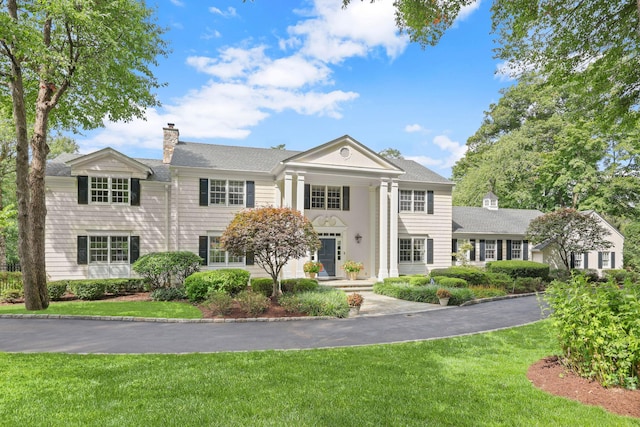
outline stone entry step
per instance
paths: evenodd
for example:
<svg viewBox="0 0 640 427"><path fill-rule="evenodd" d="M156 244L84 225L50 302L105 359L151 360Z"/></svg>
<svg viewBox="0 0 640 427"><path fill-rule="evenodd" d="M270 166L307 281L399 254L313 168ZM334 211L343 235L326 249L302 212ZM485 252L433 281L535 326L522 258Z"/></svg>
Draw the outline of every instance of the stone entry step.
<svg viewBox="0 0 640 427"><path fill-rule="evenodd" d="M354 292L373 292L373 286L376 282L376 279L349 280L343 279L320 279L319 283L324 286L327 286L342 290L349 293Z"/></svg>

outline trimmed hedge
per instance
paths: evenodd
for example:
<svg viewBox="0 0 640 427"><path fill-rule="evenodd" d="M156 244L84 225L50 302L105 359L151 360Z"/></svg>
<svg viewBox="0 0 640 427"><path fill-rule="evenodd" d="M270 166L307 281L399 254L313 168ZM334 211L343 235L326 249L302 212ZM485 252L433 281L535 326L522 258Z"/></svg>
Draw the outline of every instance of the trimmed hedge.
<svg viewBox="0 0 640 427"><path fill-rule="evenodd" d="M610 270L604 270L603 273L604 278L608 280L610 279L614 280L618 284L624 284L628 280L632 282L639 282L639 276L637 272L633 271L626 270L620 269L612 269Z"/></svg>
<svg viewBox="0 0 640 427"><path fill-rule="evenodd" d="M399 277L388 277L383 279L383 283L386 284L410 284L410 276L401 276Z"/></svg>
<svg viewBox="0 0 640 427"><path fill-rule="evenodd" d="M107 285L105 279L89 279L87 280L70 280L68 283L68 288L78 299L87 300L94 300L102 298L105 294Z"/></svg>
<svg viewBox="0 0 640 427"><path fill-rule="evenodd" d="M497 287L491 286L474 286L469 288L473 293L475 298L478 299L496 297L498 297L507 295L507 292L503 289Z"/></svg>
<svg viewBox="0 0 640 427"><path fill-rule="evenodd" d="M406 284L395 284L375 283L373 289L375 293L388 296L395 298L409 301L420 302L435 304L439 304L439 299L436 294L437 290L442 287L437 285L419 286L413 286ZM449 301L449 305L460 305L475 298L472 291L467 288L445 288L451 292L451 297Z"/></svg>
<svg viewBox="0 0 640 427"><path fill-rule="evenodd" d="M317 291L302 292L297 294L293 293L283 295L279 300L279 304L289 312L301 312L311 316L326 316L342 318L348 317L349 309L345 292L335 289L324 287L318 287Z"/></svg>
<svg viewBox="0 0 640 427"><path fill-rule="evenodd" d="M250 284L252 291L260 293L268 297L272 295L273 289L273 280L270 278L253 278L250 280Z"/></svg>
<svg viewBox="0 0 640 427"><path fill-rule="evenodd" d="M185 278L198 271L199 271L202 260L197 254L187 251L175 251L171 252L156 252L147 254L139 258L132 266L133 271L146 279L150 286L151 290L163 287L171 287L172 281L181 286L184 284Z"/></svg>
<svg viewBox="0 0 640 427"><path fill-rule="evenodd" d="M50 299L54 301L60 300L67 290L68 285L68 281L53 281L47 283L47 288Z"/></svg>
<svg viewBox="0 0 640 427"><path fill-rule="evenodd" d="M183 287L171 287L167 288L158 288L151 292L150 298L155 301L170 301L181 300L186 299L186 294Z"/></svg>
<svg viewBox="0 0 640 427"><path fill-rule="evenodd" d="M549 274L549 266L546 264L530 261L518 260L504 260L502 261L498 261L488 262L486 265L487 271L494 273L504 273L515 279L525 277L538 277L544 280L548 280Z"/></svg>
<svg viewBox="0 0 640 427"><path fill-rule="evenodd" d="M510 276L504 273L499 273L487 272L486 275L488 280L487 285L489 286L498 288L506 291L508 289L512 286L513 280Z"/></svg>
<svg viewBox="0 0 640 427"><path fill-rule="evenodd" d="M470 285L482 285L488 283L488 279L485 271L476 267L453 266L445 269L433 269L430 273L430 277L435 277L439 276L463 279Z"/></svg>
<svg viewBox="0 0 640 427"><path fill-rule="evenodd" d="M319 286L318 282L314 279L304 278L294 278L292 279L286 279L281 281L281 289L283 293L297 293L317 290Z"/></svg>
<svg viewBox="0 0 640 427"><path fill-rule="evenodd" d="M439 285L445 287L449 287L464 288L468 287L468 282L463 279L455 277L449 277L437 276L433 277L434 281Z"/></svg>
<svg viewBox="0 0 640 427"><path fill-rule="evenodd" d="M248 271L241 269L222 269L199 272L194 273L185 279L185 291L189 300L193 302L197 302L205 300L210 290L221 290L233 296L246 289L250 276Z"/></svg>

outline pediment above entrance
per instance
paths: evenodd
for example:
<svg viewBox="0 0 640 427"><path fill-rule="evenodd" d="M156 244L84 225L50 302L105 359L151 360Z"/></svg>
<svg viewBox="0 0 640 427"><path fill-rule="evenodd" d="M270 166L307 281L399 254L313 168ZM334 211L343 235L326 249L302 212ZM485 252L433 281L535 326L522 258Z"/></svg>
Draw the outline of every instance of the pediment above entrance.
<svg viewBox="0 0 640 427"><path fill-rule="evenodd" d="M332 215L319 215L313 219L312 224L316 229L321 228L326 228L328 227L333 228L346 228L347 226L339 217Z"/></svg>

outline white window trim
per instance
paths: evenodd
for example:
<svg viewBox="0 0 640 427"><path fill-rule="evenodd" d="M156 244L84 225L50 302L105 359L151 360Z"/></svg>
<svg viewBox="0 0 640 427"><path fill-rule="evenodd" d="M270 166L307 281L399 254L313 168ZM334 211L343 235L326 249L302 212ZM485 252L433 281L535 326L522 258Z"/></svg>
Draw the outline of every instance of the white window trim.
<svg viewBox="0 0 640 427"><path fill-rule="evenodd" d="M574 253L574 268L581 269L585 268L584 267L584 254L582 253Z"/></svg>
<svg viewBox="0 0 640 427"><path fill-rule="evenodd" d="M427 204L428 194L427 190L409 189L399 189L399 195L398 202L399 204L398 208L400 212L405 213L427 213ZM410 192L410 209L402 209L402 201L401 196L402 192ZM415 192L422 192L424 197L422 201L423 209L421 210L415 210L416 200Z"/></svg>
<svg viewBox="0 0 640 427"><path fill-rule="evenodd" d="M88 177L88 203L95 205L122 205L127 206L131 204L131 178L122 176L104 176L94 175ZM93 188L93 179L107 179L107 189L98 191L106 191L108 202L103 202L93 201L93 192L97 190ZM113 202L113 195L115 191L124 191L127 195L127 202ZM114 190L112 181L116 179L121 180L126 180L127 184L127 190Z"/></svg>
<svg viewBox="0 0 640 427"><path fill-rule="evenodd" d="M227 207L246 207L247 199L247 187L246 180L237 179L215 178L208 178L208 191L207 195L208 199L208 206ZM212 203L212 196L211 198L212 190L212 183L215 181L222 181L225 183L224 188L225 195L224 200L224 204L220 203ZM238 204L229 204L230 196L230 182L242 182L242 203Z"/></svg>
<svg viewBox="0 0 640 427"><path fill-rule="evenodd" d="M521 260L523 259L523 255L524 245L522 240L512 240L511 243L511 259L514 260ZM517 250L519 251L519 255L518 257L514 256L515 246L517 244L519 244L519 248Z"/></svg>
<svg viewBox="0 0 640 427"><path fill-rule="evenodd" d="M496 239L492 239L488 240L485 240L485 261L493 261L497 260L497 248L498 248ZM490 241L493 245L493 257L490 257L487 255L489 250L490 250L489 247Z"/></svg>
<svg viewBox="0 0 640 427"><path fill-rule="evenodd" d="M611 267L611 257L610 252L605 252L607 251L603 252L601 257L602 259L602 269L610 269Z"/></svg>
<svg viewBox="0 0 640 427"><path fill-rule="evenodd" d="M131 254L131 235L124 233L110 233L107 232L103 233L91 233L87 235L87 265L126 265L130 264ZM107 241L107 261L92 261L91 239L97 237L106 237ZM127 259L123 261L112 261L112 248L111 246L112 242L112 237L126 237L127 241Z"/></svg>
<svg viewBox="0 0 640 427"><path fill-rule="evenodd" d="M344 191L343 186L337 185L322 185L312 184L309 189L310 209L317 210L342 211L344 204ZM338 190L339 203L339 208L332 207L328 207L329 199L329 188L336 188L340 190ZM322 198L323 200L322 207L314 206L314 199L313 195L314 191L314 188L323 188L324 192Z"/></svg>
<svg viewBox="0 0 640 427"><path fill-rule="evenodd" d="M404 236L406 237L398 237L398 263L407 265L412 264L422 264L426 265L427 257L427 241L428 237L422 236L414 236L410 237ZM401 260L400 251L401 247L400 240L410 240L411 244L410 249L411 261ZM415 241L420 240L422 241L422 247L421 260L417 260L414 258L415 246Z"/></svg>
<svg viewBox="0 0 640 427"><path fill-rule="evenodd" d="M206 236L208 237L207 244L207 265L213 267L244 267L246 264L246 257L244 256L240 257L242 261L230 262L229 260L232 256L229 252L225 250L221 250L225 255L225 262L211 262L211 238L220 238L221 234L210 233Z"/></svg>

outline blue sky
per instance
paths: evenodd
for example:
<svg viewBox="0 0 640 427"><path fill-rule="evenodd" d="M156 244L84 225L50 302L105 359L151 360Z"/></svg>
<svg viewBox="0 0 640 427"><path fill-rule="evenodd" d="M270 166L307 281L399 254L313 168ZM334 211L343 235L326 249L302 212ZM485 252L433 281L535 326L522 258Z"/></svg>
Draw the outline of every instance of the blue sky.
<svg viewBox="0 0 640 427"><path fill-rule="evenodd" d="M480 1L467 8L437 46L423 49L398 33L395 27L392 0L355 1L347 10L341 9L341 0L259 0L244 3L240 0L211 1L157 0L158 24L168 28L165 38L169 41L172 53L161 60L155 74L166 86L157 91L162 107L147 111L147 120L124 123L105 123L105 128L75 136L83 153L110 146L133 157L161 158L162 127L171 121L180 131L181 140L267 148L281 144L292 150L305 150L347 134L376 151L396 147L406 158L413 159L446 177L450 176L451 167L464 153L466 140L477 130L489 105L500 98L499 90L513 83L496 72L502 66L493 56L493 37L490 33L490 2Z"/></svg>

